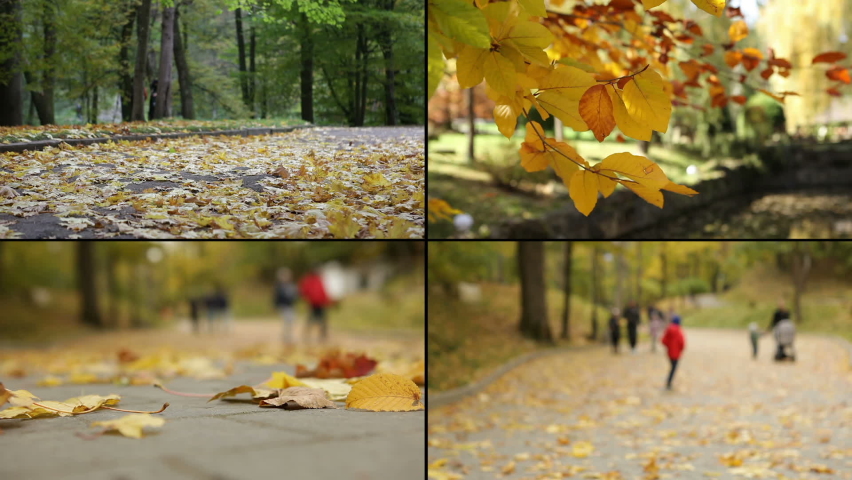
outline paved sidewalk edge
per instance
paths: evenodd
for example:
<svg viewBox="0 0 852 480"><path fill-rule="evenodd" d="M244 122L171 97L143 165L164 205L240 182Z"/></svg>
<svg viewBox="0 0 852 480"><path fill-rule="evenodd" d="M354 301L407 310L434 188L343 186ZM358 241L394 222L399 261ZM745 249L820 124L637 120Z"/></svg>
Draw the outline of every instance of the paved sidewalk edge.
<svg viewBox="0 0 852 480"><path fill-rule="evenodd" d="M0 144L0 153L7 152L15 152L19 153L28 150L42 150L48 147L56 147L63 143L73 146L122 141L139 141L153 139L183 138L193 136L236 136L269 135L277 133L283 133L304 128L312 128L316 126L311 124L284 127L264 128L264 127L233 130L186 132L154 134L145 134L76 139L57 139L18 143Z"/></svg>
<svg viewBox="0 0 852 480"><path fill-rule="evenodd" d="M545 356L563 353L582 351L602 346L598 344L591 344L582 346L563 347L528 353L515 358L499 367L485 378L467 385L446 391L434 393L430 395L427 390L427 408L443 406L457 402L468 396L478 393L495 381L513 369L525 363ZM852 367L852 342L840 336L820 333L803 332L802 334L834 341L845 349L849 358L850 369ZM698 327L690 327L696 329L739 331L742 329L730 328Z"/></svg>
<svg viewBox="0 0 852 480"><path fill-rule="evenodd" d="M489 375L478 381L464 386L442 392L429 394L427 389L427 399L426 397L427 408L439 407L454 403L459 401L465 397L478 393L495 381L513 369L523 364L536 359L547 356L557 354L583 351L601 347L602 344L592 344L578 346L558 347L524 354L513 359L499 367Z"/></svg>

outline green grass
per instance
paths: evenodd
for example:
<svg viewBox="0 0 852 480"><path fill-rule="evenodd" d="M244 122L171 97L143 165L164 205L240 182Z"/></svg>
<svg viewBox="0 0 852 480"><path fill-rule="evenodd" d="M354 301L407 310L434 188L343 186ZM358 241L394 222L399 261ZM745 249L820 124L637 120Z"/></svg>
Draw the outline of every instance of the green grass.
<svg viewBox="0 0 852 480"><path fill-rule="evenodd" d="M751 322L756 322L761 329L766 329L769 325L778 301L782 296L786 301L788 308L792 308L792 287L789 273L780 272L771 267L761 267L748 272L736 286L729 291L719 295L719 299L724 305L717 307L700 309L689 307L682 309L685 326L746 329ZM803 322L797 324L798 331L839 335L852 341L852 285L843 282L818 277L809 280L806 293L802 298L802 308Z"/></svg>
<svg viewBox="0 0 852 480"><path fill-rule="evenodd" d="M519 315L519 286L483 283L481 301L473 305L449 298L433 289L429 295L428 340L429 376L428 384L431 391L442 391L462 386L480 379L504 363L522 354L552 347L534 342L523 337L517 331ZM590 330L590 308L586 299L574 296L572 300L571 319L571 333L576 343L583 343L583 338ZM559 336L562 305L562 293L552 288L548 293L549 320L554 337ZM601 326L605 321L606 309L599 308L598 313Z"/></svg>

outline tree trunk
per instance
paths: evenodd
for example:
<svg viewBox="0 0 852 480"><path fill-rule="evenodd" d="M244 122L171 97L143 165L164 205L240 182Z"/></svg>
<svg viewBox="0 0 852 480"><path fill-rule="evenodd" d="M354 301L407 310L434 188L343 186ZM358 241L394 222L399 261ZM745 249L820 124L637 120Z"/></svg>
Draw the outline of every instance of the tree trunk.
<svg viewBox="0 0 852 480"><path fill-rule="evenodd" d="M808 243L800 242L794 242L794 248L792 256L792 272L794 288L793 310L796 322L800 324L804 321L801 309L801 298L805 290L807 280L812 264Z"/></svg>
<svg viewBox="0 0 852 480"><path fill-rule="evenodd" d="M599 333L599 328L597 312L600 303L599 294L600 249L597 246L593 248L591 275L591 304L592 308L590 340L597 340Z"/></svg>
<svg viewBox="0 0 852 480"><path fill-rule="evenodd" d="M242 16L242 9L238 7L235 11L236 33L237 37L239 70L240 74L240 84L243 103L250 108L249 99L249 94L248 79L246 73L246 64L245 43L243 35Z"/></svg>
<svg viewBox="0 0 852 480"><path fill-rule="evenodd" d="M89 118L88 123L93 124L93 125L98 123L99 103L99 90L96 85L92 90L92 98L91 105L89 111Z"/></svg>
<svg viewBox="0 0 852 480"><path fill-rule="evenodd" d="M307 18L306 14L302 13L300 17L300 24L302 31L300 37L300 80L301 102L301 118L306 121L312 123L314 122L313 103L313 49L314 47L311 30L311 26Z"/></svg>
<svg viewBox="0 0 852 480"><path fill-rule="evenodd" d="M250 32L249 64L248 90L249 108L250 109L252 118L256 117L255 109L256 85L256 60L255 56L256 48L256 34L254 25L252 23L249 28Z"/></svg>
<svg viewBox="0 0 852 480"><path fill-rule="evenodd" d="M17 126L23 123L24 108L23 95L23 79L21 71L21 49L23 31L21 13L21 0L0 0L0 23L3 27L0 36L0 52L12 52L9 56L0 62L0 112L0 126Z"/></svg>
<svg viewBox="0 0 852 480"><path fill-rule="evenodd" d="M175 7L163 7L161 44L157 93L157 97L154 112L154 118L159 119L164 118L168 115L171 93L172 66L174 49L174 31Z"/></svg>
<svg viewBox="0 0 852 480"><path fill-rule="evenodd" d="M55 124L54 95L54 56L57 42L55 22L56 17L55 6L51 1L46 0L43 4L43 21L44 49L42 58L44 67L40 85L40 91L31 90L31 101L37 112L41 126Z"/></svg>
<svg viewBox="0 0 852 480"><path fill-rule="evenodd" d="M99 328L103 326L98 306L98 302L94 250L95 242L81 241L77 241L77 267L78 289L81 300L81 320L84 324Z"/></svg>
<svg viewBox="0 0 852 480"><path fill-rule="evenodd" d="M637 260L635 280L635 298L637 302L641 305L642 299L642 289L641 282L643 269L642 268L642 264L643 260L642 255L642 242L636 242L636 248Z"/></svg>
<svg viewBox="0 0 852 480"><path fill-rule="evenodd" d="M467 134L468 138L468 145L467 160L469 164L473 164L475 161L475 136L476 132L475 119L475 96L474 87L467 89L468 115L468 130Z"/></svg>
<svg viewBox="0 0 852 480"><path fill-rule="evenodd" d="M130 42L132 37L132 32L138 9L138 8L131 8L126 19L126 23L122 26L121 33L121 45L119 55L119 69L120 85L122 104L122 120L126 122L132 120L133 90L133 77L130 72L129 59Z"/></svg>
<svg viewBox="0 0 852 480"><path fill-rule="evenodd" d="M393 38L391 26L386 25L382 30L379 36L379 40L380 46L384 60L385 78L385 105L386 125L393 126L399 124L399 115L396 102L395 93L395 65L393 47ZM385 0L383 8L387 11L393 11L395 4L395 0Z"/></svg>
<svg viewBox="0 0 852 480"><path fill-rule="evenodd" d="M149 22L151 14L151 0L142 0L139 6L137 24L137 42L136 63L134 71L131 121L145 121L145 92L147 57L147 48L149 37Z"/></svg>
<svg viewBox="0 0 852 480"><path fill-rule="evenodd" d="M552 336L547 314L546 295L546 286L544 278L544 243L540 241L524 241L518 243L517 257L521 282L521 302L522 312L520 322L520 330L523 335L539 341L552 342Z"/></svg>
<svg viewBox="0 0 852 480"><path fill-rule="evenodd" d="M571 280L572 264L572 252L573 242L567 240L564 245L563 285L564 301L564 306L562 314L562 324L561 339L570 340L570 309L572 284Z"/></svg>
<svg viewBox="0 0 852 480"><path fill-rule="evenodd" d="M661 275L660 288L661 286L661 298L667 298L668 273L667 259L666 248L666 242L662 242L660 246Z"/></svg>
<svg viewBox="0 0 852 480"><path fill-rule="evenodd" d="M186 47L183 43L180 31L179 8L175 7L175 12L174 27L175 31L174 40L174 50L175 62L179 81L181 105L181 116L185 119L194 119L194 107L192 91L192 85L187 57Z"/></svg>

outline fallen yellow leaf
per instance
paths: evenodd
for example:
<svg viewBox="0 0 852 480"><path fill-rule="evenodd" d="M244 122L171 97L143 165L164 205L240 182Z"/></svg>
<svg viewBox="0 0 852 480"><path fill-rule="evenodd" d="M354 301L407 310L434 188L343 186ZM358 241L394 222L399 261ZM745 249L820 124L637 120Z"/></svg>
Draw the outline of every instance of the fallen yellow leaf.
<svg viewBox="0 0 852 480"><path fill-rule="evenodd" d="M142 431L144 427L161 427L166 421L161 417L156 417L146 414L130 414L114 420L93 422L90 426L95 427L99 426L106 428L104 433L117 432L124 436L137 439L142 437Z"/></svg>
<svg viewBox="0 0 852 480"><path fill-rule="evenodd" d="M346 407L377 411L411 411L424 409L421 399L421 390L409 379L398 375L387 373L380 373L366 378L354 384L346 400Z"/></svg>

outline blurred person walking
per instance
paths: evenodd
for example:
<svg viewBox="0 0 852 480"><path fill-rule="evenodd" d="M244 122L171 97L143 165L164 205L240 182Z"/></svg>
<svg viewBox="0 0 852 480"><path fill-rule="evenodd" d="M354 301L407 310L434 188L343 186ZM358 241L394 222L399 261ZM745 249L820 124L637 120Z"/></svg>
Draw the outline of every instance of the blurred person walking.
<svg viewBox="0 0 852 480"><path fill-rule="evenodd" d="M638 325L642 322L640 317L641 313L635 300L631 300L626 308L624 309L623 316L627 321L627 326L628 338L630 345L632 354L636 354L637 334Z"/></svg>
<svg viewBox="0 0 852 480"><path fill-rule="evenodd" d="M666 326L663 312L652 303L648 308L649 328L649 332L651 339L651 351L656 353L656 346L658 341Z"/></svg>
<svg viewBox="0 0 852 480"><path fill-rule="evenodd" d="M194 297L189 299L190 313L190 318L192 326L192 330L194 334L198 334L200 331L200 311L199 313L201 301L198 297Z"/></svg>
<svg viewBox="0 0 852 480"><path fill-rule="evenodd" d="M618 346L620 339L621 335L620 324L620 312L618 308L612 308L610 317L609 322L610 340L612 345L614 354L618 354Z"/></svg>
<svg viewBox="0 0 852 480"><path fill-rule="evenodd" d="M214 291L205 301L208 313L208 332L215 333L216 331L225 332L230 331L229 302L224 288L221 284L217 284Z"/></svg>
<svg viewBox="0 0 852 480"><path fill-rule="evenodd" d="M666 346L668 355L670 360L671 366L666 385L666 390L671 390L673 377L680 358L682 353L685 348L685 337L681 328L681 319L672 308L669 313L671 321L664 334L661 343Z"/></svg>
<svg viewBox="0 0 852 480"><path fill-rule="evenodd" d="M299 295L299 289L292 279L292 271L288 268L280 268L277 272L277 282L275 286L275 295L274 302L276 307L283 322L283 342L288 345L292 343L292 331L296 316L295 309L295 305Z"/></svg>
<svg viewBox="0 0 852 480"><path fill-rule="evenodd" d="M314 325L320 328L320 341L325 342L327 338L327 308L331 303L318 267L314 266L309 273L302 278L299 284L299 292L302 298L306 300L310 308L310 313L304 334L305 343L309 343L310 331Z"/></svg>

